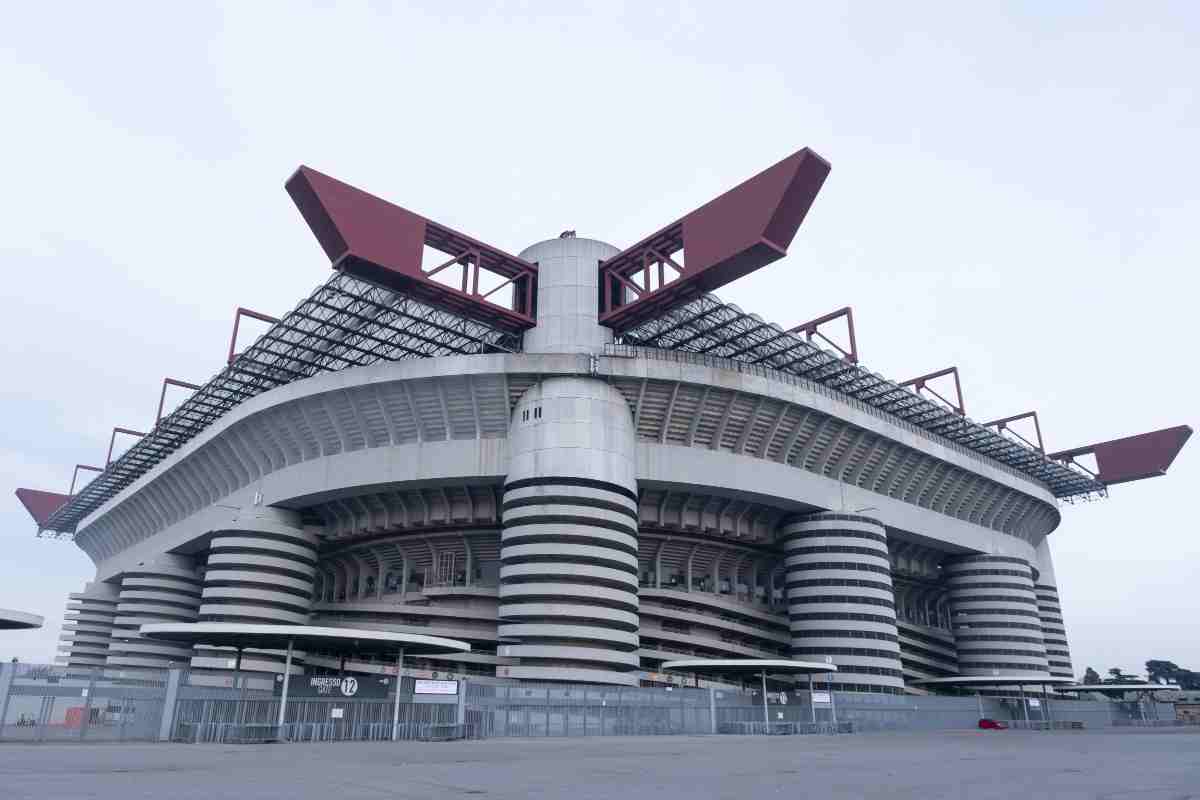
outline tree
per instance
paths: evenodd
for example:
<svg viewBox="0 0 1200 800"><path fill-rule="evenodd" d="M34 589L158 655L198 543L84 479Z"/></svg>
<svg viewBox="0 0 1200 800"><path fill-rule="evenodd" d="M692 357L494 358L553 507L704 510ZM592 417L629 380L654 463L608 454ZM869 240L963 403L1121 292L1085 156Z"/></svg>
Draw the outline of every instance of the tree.
<svg viewBox="0 0 1200 800"><path fill-rule="evenodd" d="M1200 672L1181 668L1171 661L1152 659L1146 662L1147 675L1150 681L1156 683L1177 683L1182 690L1195 691L1200 690Z"/></svg>
<svg viewBox="0 0 1200 800"><path fill-rule="evenodd" d="M1101 683L1101 679L1098 673L1092 667L1087 667L1081 682L1086 685L1097 685Z"/></svg>
<svg viewBox="0 0 1200 800"><path fill-rule="evenodd" d="M1103 683L1110 684L1138 684L1147 682L1138 676L1125 673L1118 667L1108 669L1109 678L1104 680Z"/></svg>

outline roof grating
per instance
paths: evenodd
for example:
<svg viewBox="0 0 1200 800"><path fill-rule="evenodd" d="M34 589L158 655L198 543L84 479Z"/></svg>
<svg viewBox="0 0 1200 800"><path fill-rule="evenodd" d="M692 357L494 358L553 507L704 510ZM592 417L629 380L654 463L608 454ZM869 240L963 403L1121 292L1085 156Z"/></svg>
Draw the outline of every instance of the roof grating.
<svg viewBox="0 0 1200 800"><path fill-rule="evenodd" d="M400 292L389 290L344 273L334 273L329 279L159 423L153 429L39 525L39 534L70 536L83 519L242 402L275 387L325 372L401 359L520 351L520 336L433 307Z"/></svg>
<svg viewBox="0 0 1200 800"><path fill-rule="evenodd" d="M617 338L622 345L690 353L734 361L796 376L861 404L865 408L897 418L949 446L978 458L986 458L1020 477L1031 478L1045 485L1055 497L1069 501L1106 496L1105 485L1080 468L1052 460L1033 448L998 433L841 357L837 354L809 343L802 334L792 334L708 293L635 326Z"/></svg>

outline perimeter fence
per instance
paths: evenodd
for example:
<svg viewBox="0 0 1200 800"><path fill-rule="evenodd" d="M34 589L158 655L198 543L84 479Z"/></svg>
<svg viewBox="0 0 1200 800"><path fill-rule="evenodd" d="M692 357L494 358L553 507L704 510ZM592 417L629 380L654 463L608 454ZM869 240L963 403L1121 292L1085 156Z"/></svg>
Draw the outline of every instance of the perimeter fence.
<svg viewBox="0 0 1200 800"><path fill-rule="evenodd" d="M417 695L412 677L402 679L398 695L389 687L385 696L366 698L292 696L288 701L282 726L279 719L280 699L264 681L237 688L211 685L214 676L182 669L133 671L5 663L0 666L0 741L173 741L205 743L272 741L427 740L504 737L548 737L734 734L825 734L889 730L904 731L975 728L981 716L1020 724L1013 726L1035 730L1087 727L1175 725L1172 705L1052 699L1037 706L1014 699L965 696L912 696L818 691L815 704L807 691L769 692L765 706L761 692L744 690L674 687L616 687L566 684L502 685L472 681L448 682L456 693L444 695Z"/></svg>

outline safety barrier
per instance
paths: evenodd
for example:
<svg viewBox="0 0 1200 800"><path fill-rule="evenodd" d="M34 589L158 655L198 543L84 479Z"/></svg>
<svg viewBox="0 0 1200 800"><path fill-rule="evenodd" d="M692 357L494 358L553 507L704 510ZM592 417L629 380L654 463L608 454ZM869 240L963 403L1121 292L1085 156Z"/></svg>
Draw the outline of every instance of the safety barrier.
<svg viewBox="0 0 1200 800"><path fill-rule="evenodd" d="M731 721L719 723L717 732L721 734L744 735L831 735L855 733L854 722L828 722L824 723L794 722Z"/></svg>
<svg viewBox="0 0 1200 800"><path fill-rule="evenodd" d="M1057 720L1034 720L1030 721L1022 720L1015 720L1006 723L1011 729L1026 730L1081 730L1085 728L1085 724L1081 721Z"/></svg>

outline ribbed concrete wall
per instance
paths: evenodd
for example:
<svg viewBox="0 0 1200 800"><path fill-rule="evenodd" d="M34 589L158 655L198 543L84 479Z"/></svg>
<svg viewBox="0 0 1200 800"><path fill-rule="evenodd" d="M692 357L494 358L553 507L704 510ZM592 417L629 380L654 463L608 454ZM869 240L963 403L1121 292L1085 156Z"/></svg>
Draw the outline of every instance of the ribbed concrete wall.
<svg viewBox="0 0 1200 800"><path fill-rule="evenodd" d="M186 557L165 554L134 571L123 574L113 633L106 662L108 667L162 669L180 665L189 661L192 654L192 647L166 642L158 642L145 639L137 632L141 625L150 623L193 622L197 621L200 604L201 582L194 560Z"/></svg>
<svg viewBox="0 0 1200 800"><path fill-rule="evenodd" d="M202 622L239 622L261 624L308 624L317 562L317 537L301 529L299 516L293 512L267 507L242 508L231 526L213 535L208 550L198 619ZM197 647L191 665L198 670L218 670L218 674L196 675L194 680L226 685L235 657L233 650ZM242 671L249 676L259 673L283 673L285 653L271 650L247 650L242 657ZM293 661L298 666L302 659L301 653Z"/></svg>
<svg viewBox="0 0 1200 800"><path fill-rule="evenodd" d="M961 673L965 675L1022 675L1045 676L1049 674L1032 568L1028 561L1017 557L979 554L947 560L942 566L950 589L951 616Z"/></svg>
<svg viewBox="0 0 1200 800"><path fill-rule="evenodd" d="M115 585L102 582L87 583L83 591L69 595L59 649L61 655L56 660L74 667L99 667L105 664L111 642L117 608L119 590Z"/></svg>
<svg viewBox="0 0 1200 800"><path fill-rule="evenodd" d="M499 597L499 655L517 659L519 664L497 670L501 677L636 685L638 664L638 519L632 419L627 405L619 393L603 382L584 378L553 378L529 389L516 406L511 427L511 463L504 494Z"/></svg>
<svg viewBox="0 0 1200 800"><path fill-rule="evenodd" d="M198 619L205 622L239 622L269 624L307 624L312 602L313 583L317 560L317 538L302 530L297 515L270 508L243 511L234 527L216 534L210 541Z"/></svg>
<svg viewBox="0 0 1200 800"><path fill-rule="evenodd" d="M1057 677L1074 677L1073 669L1057 588L1053 585L1038 583L1035 587L1039 614L1050 673Z"/></svg>
<svg viewBox="0 0 1200 800"><path fill-rule="evenodd" d="M855 686L874 691L897 693L903 690L900 650L886 531L876 520L855 514L815 514L783 525L778 536L785 555L787 600L792 654L795 659L822 661L827 657L839 668L832 681L839 686Z"/></svg>

